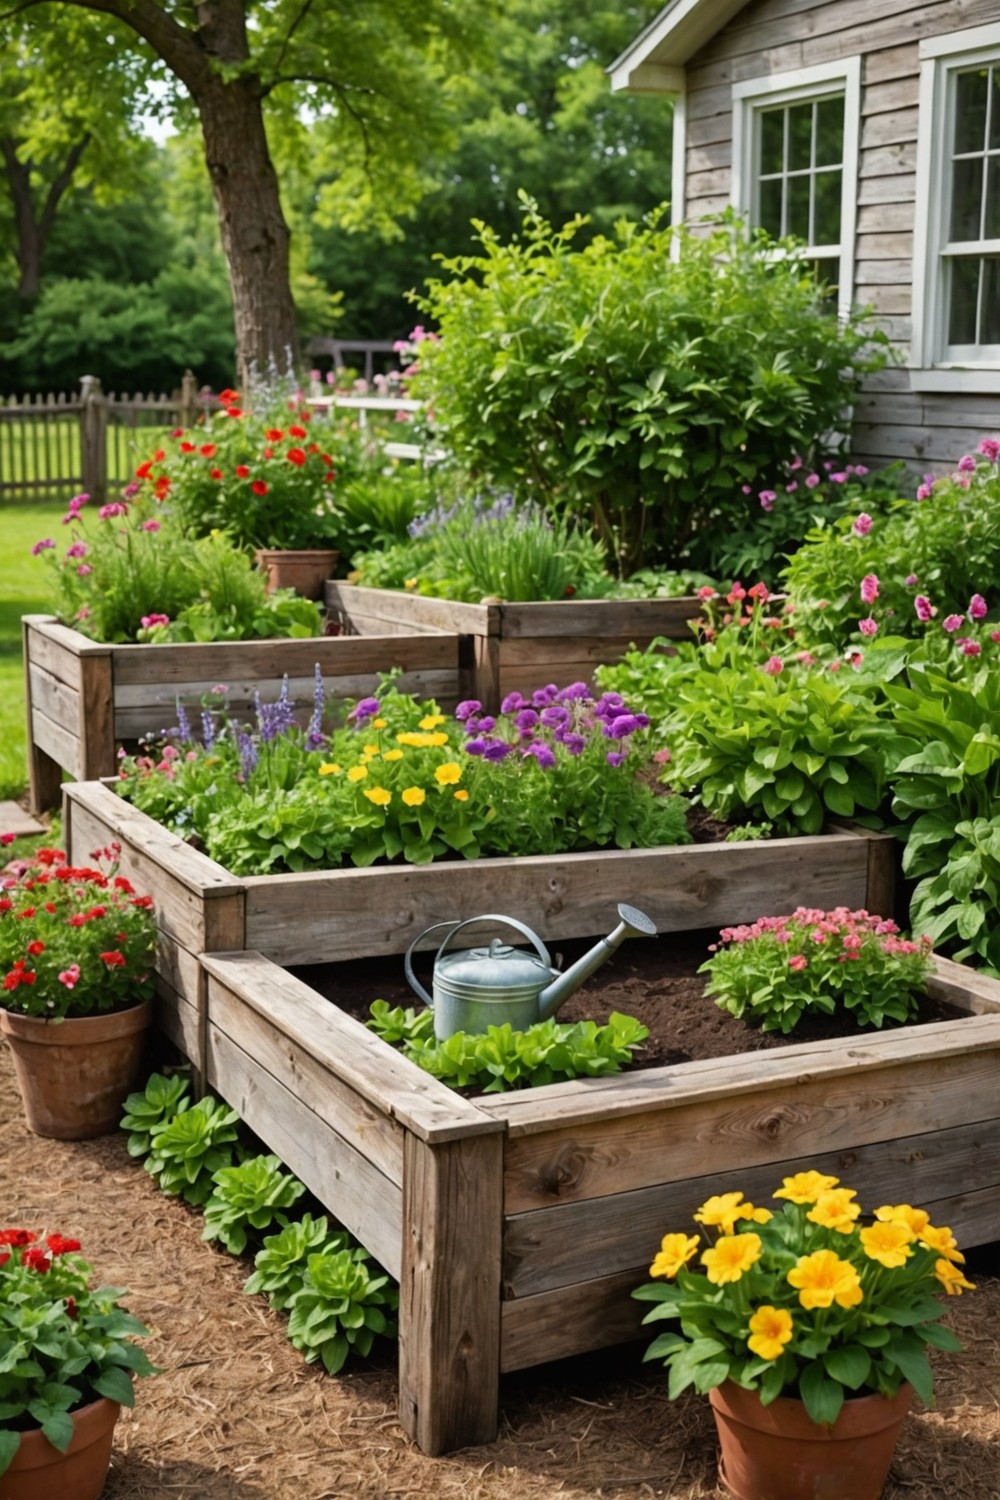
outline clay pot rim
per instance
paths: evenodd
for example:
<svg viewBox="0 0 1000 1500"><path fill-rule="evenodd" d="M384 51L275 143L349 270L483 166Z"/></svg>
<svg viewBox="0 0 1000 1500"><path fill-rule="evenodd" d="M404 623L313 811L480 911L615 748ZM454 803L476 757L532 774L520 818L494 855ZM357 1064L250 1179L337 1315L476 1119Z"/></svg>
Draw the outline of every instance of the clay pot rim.
<svg viewBox="0 0 1000 1500"><path fill-rule="evenodd" d="M99 1043L111 1035L118 1037L143 1030L151 1024L153 1000L146 999L124 1009L83 1016L69 1016L59 1019L25 1015L0 1007L0 1033L18 1037L39 1045L62 1045L85 1041Z"/></svg>
<svg viewBox="0 0 1000 1500"><path fill-rule="evenodd" d="M759 1393L728 1380L708 1392L709 1400L715 1410L739 1423L752 1411L754 1427L761 1431L818 1441L829 1439L848 1439L861 1433L875 1431L901 1421L910 1407L914 1393L912 1386L904 1381L893 1397L886 1397L877 1392L867 1391L860 1393L845 1392L845 1401L834 1424L817 1424L809 1416L801 1399L793 1396L780 1396L766 1406L760 1404Z"/></svg>

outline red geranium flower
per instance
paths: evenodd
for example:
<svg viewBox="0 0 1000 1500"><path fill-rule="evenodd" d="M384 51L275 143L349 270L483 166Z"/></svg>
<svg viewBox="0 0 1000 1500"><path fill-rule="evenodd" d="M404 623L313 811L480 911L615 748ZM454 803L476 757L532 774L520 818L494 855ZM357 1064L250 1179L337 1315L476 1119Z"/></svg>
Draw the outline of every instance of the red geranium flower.
<svg viewBox="0 0 1000 1500"><path fill-rule="evenodd" d="M51 1258L42 1248L34 1247L22 1251L21 1265L45 1275L49 1271L51 1264Z"/></svg>
<svg viewBox="0 0 1000 1500"><path fill-rule="evenodd" d="M210 477L214 480L222 480L224 476L222 470L214 467L210 472Z"/></svg>
<svg viewBox="0 0 1000 1500"><path fill-rule="evenodd" d="M28 944L27 949L28 956L36 956L45 951L45 943L39 940L35 940Z"/></svg>
<svg viewBox="0 0 1000 1500"><path fill-rule="evenodd" d="M185 441L180 444L180 449L181 453L188 454L193 453L197 451L197 445L189 441Z"/></svg>
<svg viewBox="0 0 1000 1500"><path fill-rule="evenodd" d="M268 492L268 486L264 481L257 480L252 483L251 488L253 493L259 496L265 496Z"/></svg>
<svg viewBox="0 0 1000 1500"><path fill-rule="evenodd" d="M45 1243L52 1255L57 1256L65 1253L82 1250L81 1242L74 1238L68 1238L56 1233L47 1236Z"/></svg>
<svg viewBox="0 0 1000 1500"><path fill-rule="evenodd" d="M275 442L280 441L284 435L283 429L274 428L266 429L266 437L271 442Z"/></svg>
<svg viewBox="0 0 1000 1500"><path fill-rule="evenodd" d="M199 451L201 455L207 458L213 457L217 450L217 445L213 443L206 443L200 446Z"/></svg>
<svg viewBox="0 0 1000 1500"><path fill-rule="evenodd" d="M289 450L287 454L288 460L297 466L302 466L306 461L306 455L303 449L297 447Z"/></svg>
<svg viewBox="0 0 1000 1500"><path fill-rule="evenodd" d="M113 968L125 965L126 960L123 954L116 950L100 953L100 958L109 968Z"/></svg>
<svg viewBox="0 0 1000 1500"><path fill-rule="evenodd" d="M153 907L153 898L147 894L134 898L131 904L136 907L142 909Z"/></svg>
<svg viewBox="0 0 1000 1500"><path fill-rule="evenodd" d="M236 476L242 479L248 478L251 470L245 465L236 465L235 472Z"/></svg>
<svg viewBox="0 0 1000 1500"><path fill-rule="evenodd" d="M0 1244L20 1248L34 1243L37 1239L37 1235L33 1232L24 1228L8 1228L0 1230Z"/></svg>
<svg viewBox="0 0 1000 1500"><path fill-rule="evenodd" d="M301 439L306 437L308 435L306 429L297 425L291 425L288 430L290 436Z"/></svg>
<svg viewBox="0 0 1000 1500"><path fill-rule="evenodd" d="M143 480L149 477L152 467L152 461L144 461L135 471L136 477Z"/></svg>

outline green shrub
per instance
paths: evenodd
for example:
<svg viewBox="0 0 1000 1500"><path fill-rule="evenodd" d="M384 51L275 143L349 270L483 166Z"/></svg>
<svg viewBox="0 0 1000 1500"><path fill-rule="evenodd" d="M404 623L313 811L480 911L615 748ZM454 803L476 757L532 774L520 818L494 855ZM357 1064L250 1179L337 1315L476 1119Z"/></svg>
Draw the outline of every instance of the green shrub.
<svg viewBox="0 0 1000 1500"><path fill-rule="evenodd" d="M675 564L681 559L713 572L713 539L761 514L758 499L741 491L774 475L793 452L807 453L840 424L864 373L883 362L881 335L870 332L858 317L842 324L827 314L812 276L789 244L780 253L759 233L748 239L734 220L708 235L661 227L661 214L574 249L581 218L554 230L525 199L523 233L508 244L478 222L479 253L443 261L449 280L435 279L416 303L439 323L441 338L422 342L415 391L432 407L445 444L471 472L591 522L626 575L644 562Z"/></svg>
<svg viewBox="0 0 1000 1500"><path fill-rule="evenodd" d="M232 1165L244 1155L237 1138L238 1114L207 1094L193 1107L167 1120L152 1130L149 1151L144 1166L167 1195L181 1196L189 1203L199 1206L204 1204L212 1193L214 1175L219 1169Z"/></svg>
<svg viewBox="0 0 1000 1500"><path fill-rule="evenodd" d="M283 1210L292 1206L305 1191L304 1185L282 1169L279 1157L272 1155L261 1155L248 1158L237 1165L221 1168L213 1174L214 1189L204 1206L205 1227L202 1238L207 1241L219 1240L231 1254L239 1254L245 1249L251 1231L258 1233L275 1225L284 1228L288 1220Z"/></svg>

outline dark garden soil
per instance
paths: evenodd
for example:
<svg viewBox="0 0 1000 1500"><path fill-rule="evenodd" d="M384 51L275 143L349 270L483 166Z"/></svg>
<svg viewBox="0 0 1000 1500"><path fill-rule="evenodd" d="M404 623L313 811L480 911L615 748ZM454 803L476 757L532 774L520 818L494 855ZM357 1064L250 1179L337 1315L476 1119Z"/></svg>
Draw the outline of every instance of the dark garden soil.
<svg viewBox="0 0 1000 1500"><path fill-rule="evenodd" d="M163 1373L139 1384L137 1407L119 1422L105 1500L386 1500L392 1497L464 1497L468 1500L575 1500L599 1496L611 1500L723 1500L715 1482L716 1442L708 1402L694 1395L668 1402L663 1374L642 1364L639 1344L504 1377L500 1437L491 1444L431 1460L408 1443L397 1422L395 1364L391 1347L333 1379L305 1363L283 1336L284 1317L241 1290L251 1265L201 1242L201 1215L162 1193L126 1152L124 1135L83 1143L50 1142L30 1134L23 1123L9 1055L0 1045L0 1222L79 1236L101 1279L128 1290L127 1305L154 1330L147 1347ZM962 1354L934 1354L938 1395L936 1411L917 1410L908 1418L884 1494L890 1500L1000 1500L1000 1246L970 1253L970 1269L979 1289L949 1306L949 1321L966 1345ZM705 1000L696 970L714 934L629 941L562 1009L561 1016L603 1018L614 1008L640 1017L652 1032L645 1062L723 1055L783 1042L752 1031ZM363 1017L372 998L411 1004L400 958L300 972ZM566 963L588 945L565 944ZM431 957L421 956L419 970L428 976Z"/></svg>

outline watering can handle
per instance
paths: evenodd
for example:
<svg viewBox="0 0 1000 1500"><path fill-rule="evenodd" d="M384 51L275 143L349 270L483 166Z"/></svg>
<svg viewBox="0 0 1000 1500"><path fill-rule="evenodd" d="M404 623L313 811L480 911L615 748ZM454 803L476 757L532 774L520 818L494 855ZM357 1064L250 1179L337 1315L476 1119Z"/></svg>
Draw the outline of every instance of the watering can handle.
<svg viewBox="0 0 1000 1500"><path fill-rule="evenodd" d="M412 956L419 942L430 933L445 928L450 929L438 950L436 958L440 959L452 938L460 929L477 922L489 921L501 923L514 928L530 941L538 954L551 970L552 964L548 951L534 932L519 920L498 914L487 913L457 922L443 922L431 925L418 935L409 946L404 957L404 972L412 989L429 1007L433 1008L433 1001L414 974L412 963Z"/></svg>

